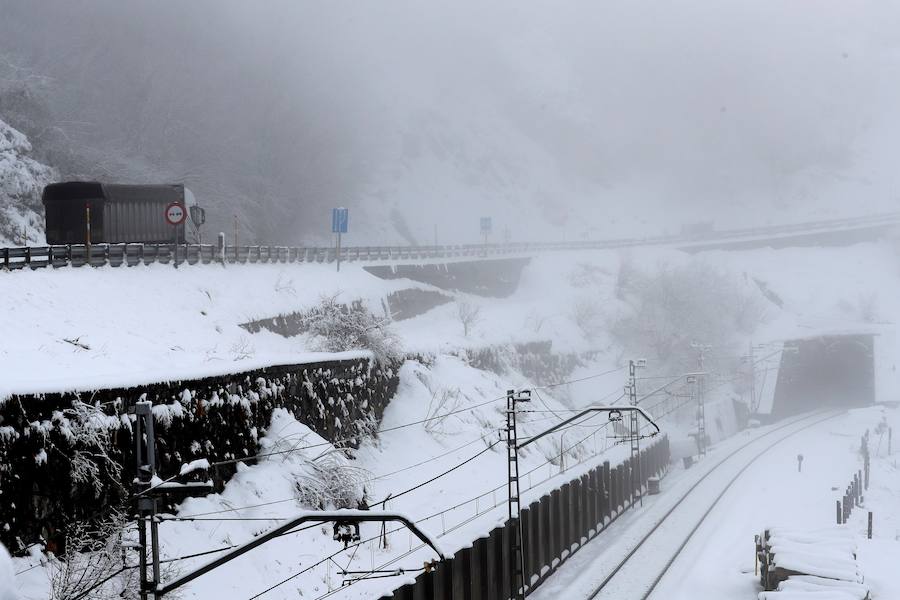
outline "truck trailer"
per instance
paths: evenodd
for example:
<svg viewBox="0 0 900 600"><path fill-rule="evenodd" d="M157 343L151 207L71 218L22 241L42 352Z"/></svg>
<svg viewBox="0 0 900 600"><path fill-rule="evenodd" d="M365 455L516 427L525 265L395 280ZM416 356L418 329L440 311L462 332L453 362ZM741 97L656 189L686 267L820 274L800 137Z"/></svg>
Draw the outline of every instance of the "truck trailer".
<svg viewBox="0 0 900 600"><path fill-rule="evenodd" d="M47 243L53 245L66 245L112 243L141 243L160 244L173 243L177 240L181 243L197 243L201 241L199 228L205 221L205 210L199 206L190 190L181 184L132 185L80 181L52 183L45 187L42 197L45 213L45 227ZM184 222L176 227L169 224L165 218L166 207L173 203L180 204L187 213Z"/></svg>

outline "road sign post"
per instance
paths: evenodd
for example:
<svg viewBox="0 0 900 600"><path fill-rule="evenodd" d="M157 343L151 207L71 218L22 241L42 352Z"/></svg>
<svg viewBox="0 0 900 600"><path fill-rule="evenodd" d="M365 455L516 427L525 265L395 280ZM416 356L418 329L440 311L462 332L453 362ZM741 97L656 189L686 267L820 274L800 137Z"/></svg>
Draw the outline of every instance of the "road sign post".
<svg viewBox="0 0 900 600"><path fill-rule="evenodd" d="M182 204L176 202L172 202L166 206L164 215L166 222L174 228L174 254L173 258L174 266L177 270L178 263L178 259L177 255L179 242L178 238L179 226L185 222L187 214Z"/></svg>
<svg viewBox="0 0 900 600"><path fill-rule="evenodd" d="M492 217L480 217L480 231L484 238L484 244L487 245L488 241L488 237L492 230Z"/></svg>
<svg viewBox="0 0 900 600"><path fill-rule="evenodd" d="M341 237L343 233L347 233L348 229L349 215L349 211L347 208L339 207L332 210L332 232L337 234L336 243L336 255L337 271L340 272L341 250Z"/></svg>

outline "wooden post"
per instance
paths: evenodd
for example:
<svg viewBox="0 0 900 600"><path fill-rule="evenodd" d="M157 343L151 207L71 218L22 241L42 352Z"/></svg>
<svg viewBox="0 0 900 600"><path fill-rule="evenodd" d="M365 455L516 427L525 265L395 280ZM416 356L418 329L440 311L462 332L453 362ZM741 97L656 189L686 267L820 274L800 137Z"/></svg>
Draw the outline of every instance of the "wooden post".
<svg viewBox="0 0 900 600"><path fill-rule="evenodd" d="M868 520L867 537L868 539L872 539L873 531L873 514L870 510L868 513Z"/></svg>

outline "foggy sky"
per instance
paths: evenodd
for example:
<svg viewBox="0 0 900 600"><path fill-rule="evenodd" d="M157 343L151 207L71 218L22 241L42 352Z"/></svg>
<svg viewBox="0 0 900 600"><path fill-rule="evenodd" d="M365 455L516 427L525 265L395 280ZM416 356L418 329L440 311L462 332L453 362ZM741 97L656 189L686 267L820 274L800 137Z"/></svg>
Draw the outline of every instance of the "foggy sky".
<svg viewBox="0 0 900 600"><path fill-rule="evenodd" d="M874 2L634 2L565 2L267 1L121 2L117 0L0 0L0 53L50 78L53 122L97 157L95 162L121 179L175 178L186 181L211 206L215 227L229 227L232 212L259 238L295 243L326 230L328 206L350 205L360 243L364 227L372 241L401 241L404 224L419 243L429 243L438 224L440 241L473 241L479 215L493 215L498 229L509 227L515 239L621 235L710 218L723 226L890 210L898 194L894 163L900 124L894 114L900 98L900 41L897 36L900 7Z"/></svg>

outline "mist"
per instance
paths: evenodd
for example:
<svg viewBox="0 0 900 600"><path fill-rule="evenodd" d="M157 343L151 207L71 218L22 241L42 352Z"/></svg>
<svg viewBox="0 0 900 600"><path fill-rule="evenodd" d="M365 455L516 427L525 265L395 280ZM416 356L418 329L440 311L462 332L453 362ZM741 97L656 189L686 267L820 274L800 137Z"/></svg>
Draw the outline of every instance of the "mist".
<svg viewBox="0 0 900 600"><path fill-rule="evenodd" d="M890 210L899 179L891 162L900 125L892 110L900 98L900 44L895 35L900 8L884 3L683 2L455 3L245 2L219 1L125 3L108 0L34 2L0 0L0 87L1 113L29 136L40 155L67 176L120 181L177 181L186 183L209 208L211 227L230 232L237 217L242 237L265 243L310 243L326 238L330 206L350 206L354 243L455 243L477 241L479 216L493 216L497 240L577 239L661 233L692 221L713 221L719 226L774 223Z"/></svg>

